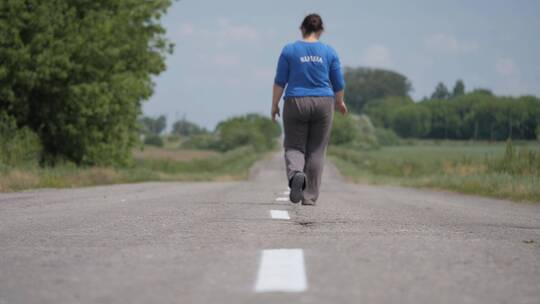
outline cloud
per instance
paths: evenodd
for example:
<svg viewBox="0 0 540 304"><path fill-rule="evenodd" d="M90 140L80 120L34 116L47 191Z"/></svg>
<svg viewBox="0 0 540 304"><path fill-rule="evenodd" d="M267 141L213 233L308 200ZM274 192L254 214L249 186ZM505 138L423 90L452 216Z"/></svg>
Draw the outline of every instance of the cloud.
<svg viewBox="0 0 540 304"><path fill-rule="evenodd" d="M458 55L462 54L475 53L479 48L478 42L470 41L459 41L454 35L439 33L425 37L424 43L427 49L433 52L438 53L449 55Z"/></svg>
<svg viewBox="0 0 540 304"><path fill-rule="evenodd" d="M273 81L273 79L275 75L275 70L274 68L262 67L256 67L251 69L252 75L253 77L259 81L269 82Z"/></svg>
<svg viewBox="0 0 540 304"><path fill-rule="evenodd" d="M256 28L250 25L242 24L233 24L229 19L223 18L218 18L213 25L202 26L189 23L185 23L180 26L179 31L173 34L173 36L181 36L176 38L180 41L182 37L191 37L189 38L197 37L208 40L211 39L219 45L225 44L228 42L248 42L259 41L262 35Z"/></svg>
<svg viewBox="0 0 540 304"><path fill-rule="evenodd" d="M523 80L520 69L512 57L498 57L495 62L495 70L499 77L497 86L502 94L507 94L518 95L531 93L530 92L531 87Z"/></svg>
<svg viewBox="0 0 540 304"><path fill-rule="evenodd" d="M177 44L176 52L183 54L193 54L190 58L184 57L181 59L184 69L188 66L199 71L211 71L212 75L217 77L215 73L222 73L227 72L229 76L233 75L241 74L245 69L249 68L248 63L250 59L242 58L242 54L239 49L243 51L260 47L262 45L258 41L266 37L270 33L266 31L259 31L253 26L246 24L242 24L226 18L217 18L204 23L184 22L172 32L173 41ZM235 81L227 80L222 83L236 83ZM213 77L205 77L208 79Z"/></svg>
<svg viewBox="0 0 540 304"><path fill-rule="evenodd" d="M389 68L393 66L392 58L390 50L386 46L379 44L372 44L364 51L360 59L362 65L374 67L378 67Z"/></svg>
<svg viewBox="0 0 540 304"><path fill-rule="evenodd" d="M215 64L222 67L232 67L238 65L240 61L238 57L236 55L232 54L219 53L212 56L212 59Z"/></svg>
<svg viewBox="0 0 540 304"><path fill-rule="evenodd" d="M195 33L195 29L193 25L191 24L183 24L180 28L180 34L184 36L190 36L194 34Z"/></svg>
<svg viewBox="0 0 540 304"><path fill-rule="evenodd" d="M218 18L217 25L218 23L219 29L217 30L217 34L225 38L236 40L247 40L251 41L258 40L260 36L259 31L254 27L247 25L241 25L232 24L229 19L223 18Z"/></svg>
<svg viewBox="0 0 540 304"><path fill-rule="evenodd" d="M512 57L499 57L496 61L496 70L499 75L505 77L519 77L520 73L520 71Z"/></svg>
<svg viewBox="0 0 540 304"><path fill-rule="evenodd" d="M180 25L178 29L171 31L170 35L173 40L178 41L182 40L182 39L187 37L191 38L196 37L209 37L211 33L208 29L201 27L191 23L185 23Z"/></svg>

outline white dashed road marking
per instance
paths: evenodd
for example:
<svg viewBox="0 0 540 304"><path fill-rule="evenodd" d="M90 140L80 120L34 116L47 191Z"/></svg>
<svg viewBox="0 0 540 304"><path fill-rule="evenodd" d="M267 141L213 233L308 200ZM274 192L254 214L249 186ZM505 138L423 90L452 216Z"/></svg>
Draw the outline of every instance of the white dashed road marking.
<svg viewBox="0 0 540 304"><path fill-rule="evenodd" d="M274 200L278 201L289 201L289 198L287 197L279 197Z"/></svg>
<svg viewBox="0 0 540 304"><path fill-rule="evenodd" d="M270 210L270 212L271 218L276 219L290 219L289 213L287 211L283 210Z"/></svg>
<svg viewBox="0 0 540 304"><path fill-rule="evenodd" d="M270 249L268 250L263 250L255 287L255 292L304 292L307 288L307 283L305 271L303 249Z"/></svg>
<svg viewBox="0 0 540 304"><path fill-rule="evenodd" d="M285 192L284 190L283 195L289 195L290 193L290 191L288 190L286 191Z"/></svg>

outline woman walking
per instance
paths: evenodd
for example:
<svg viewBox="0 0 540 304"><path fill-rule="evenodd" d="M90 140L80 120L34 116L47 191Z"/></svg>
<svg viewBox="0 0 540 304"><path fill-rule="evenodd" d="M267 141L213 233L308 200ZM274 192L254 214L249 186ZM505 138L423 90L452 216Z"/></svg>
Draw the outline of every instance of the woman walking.
<svg viewBox="0 0 540 304"><path fill-rule="evenodd" d="M339 57L333 48L319 40L324 29L321 17L316 14L310 14L304 18L300 28L303 39L286 45L283 49L279 58L274 83L271 115L273 120L280 115L279 103L285 89L283 111L284 141L286 172L289 183L291 202L296 203L302 201L302 205L314 205L318 198L325 155L329 139L335 106L344 115L348 112L344 100L344 80L341 70Z"/></svg>

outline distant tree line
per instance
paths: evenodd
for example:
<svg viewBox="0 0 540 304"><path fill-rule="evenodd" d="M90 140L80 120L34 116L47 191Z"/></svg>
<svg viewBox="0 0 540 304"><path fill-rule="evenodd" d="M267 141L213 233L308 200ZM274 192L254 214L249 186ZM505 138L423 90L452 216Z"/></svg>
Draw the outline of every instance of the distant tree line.
<svg viewBox="0 0 540 304"><path fill-rule="evenodd" d="M165 144L164 137L171 141L173 138L180 143L179 147L191 149L205 149L214 150L222 152L233 150L240 147L249 146L253 147L255 151L263 151L271 149L275 146L276 139L281 133L281 129L279 125L273 122L269 117L253 113L232 117L219 122L213 131L209 131L195 123L183 118L174 122L172 126L172 131L166 136L161 136L167 125L165 115L161 115L156 117L144 116L139 119L144 144L162 147Z"/></svg>
<svg viewBox="0 0 540 304"><path fill-rule="evenodd" d="M346 72L347 86L346 98L353 112L367 114L376 127L390 129L403 137L437 139L447 139L504 140L508 138L531 140L540 137L540 99L534 96L509 97L501 96L496 96L486 89L477 89L467 93L463 80L457 80L451 92L442 82L438 84L430 98L425 98L419 102L415 102L408 96L412 87L406 77L398 73L385 70L369 69L362 68L354 69L348 68ZM370 85L374 78L381 82L377 85Z"/></svg>
<svg viewBox="0 0 540 304"><path fill-rule="evenodd" d="M213 132L192 133L188 139L181 146L185 148L204 149L216 150L223 152L246 146L251 146L257 151L264 151L274 148L276 143L276 139L281 133L281 129L279 125L275 123L266 116L258 114L245 114L247 115L236 116L219 122Z"/></svg>

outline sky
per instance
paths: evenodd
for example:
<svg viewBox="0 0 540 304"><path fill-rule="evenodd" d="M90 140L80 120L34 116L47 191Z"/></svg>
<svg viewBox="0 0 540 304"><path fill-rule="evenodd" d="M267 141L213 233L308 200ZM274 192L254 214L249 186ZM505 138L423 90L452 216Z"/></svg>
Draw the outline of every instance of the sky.
<svg viewBox="0 0 540 304"><path fill-rule="evenodd" d="M204 0L182 0L174 2L162 21L167 31L167 36L175 45L174 53L166 58L167 70L154 78L155 93L143 106L143 114L151 116L166 114L169 124L183 117L212 130L218 122L230 117L252 112L268 115L270 111L272 86L278 57L284 44L300 39L299 25L305 15L315 12L322 16L325 28L321 41L332 45L339 55L343 66L352 67L362 66L391 69L406 75L413 87L412 97L417 100L432 93L437 83L442 81L451 89L457 79L463 79L467 90L487 87L497 94L517 96L531 94L540 96L540 17L540 1L532 0L393 0L352 1L284 0L263 1L247 0L208 1Z"/></svg>

